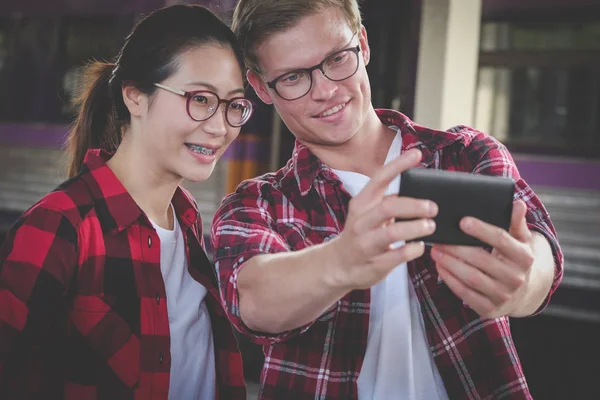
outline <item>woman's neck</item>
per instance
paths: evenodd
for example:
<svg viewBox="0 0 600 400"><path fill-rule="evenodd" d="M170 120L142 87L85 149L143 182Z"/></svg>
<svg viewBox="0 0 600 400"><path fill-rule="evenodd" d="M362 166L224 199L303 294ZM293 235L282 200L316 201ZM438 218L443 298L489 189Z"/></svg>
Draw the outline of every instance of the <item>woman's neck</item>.
<svg viewBox="0 0 600 400"><path fill-rule="evenodd" d="M182 179L179 177L165 171L149 157L139 150L124 138L116 152L107 164L137 204L151 221L162 228L172 230L174 225L174 217L170 205L174 194Z"/></svg>

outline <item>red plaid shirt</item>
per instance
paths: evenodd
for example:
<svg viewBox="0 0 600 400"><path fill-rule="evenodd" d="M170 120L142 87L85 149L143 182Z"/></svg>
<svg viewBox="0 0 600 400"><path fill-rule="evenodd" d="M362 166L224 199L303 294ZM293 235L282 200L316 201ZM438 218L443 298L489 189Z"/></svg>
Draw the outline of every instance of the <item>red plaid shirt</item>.
<svg viewBox="0 0 600 400"><path fill-rule="evenodd" d="M165 288L160 268L160 240L150 222L105 163L110 155L92 149L87 154L83 171L76 177L66 182L23 214L8 235L0 253L0 398L29 399L167 399L171 364L169 326ZM209 290L205 299L210 313L213 332L218 399L246 399L241 358L234 335L220 302L216 275L202 247L201 222L193 197L178 188L172 201L186 239L186 248L190 275Z"/></svg>
<svg viewBox="0 0 600 400"><path fill-rule="evenodd" d="M345 191L336 175L304 146L297 142L292 159L278 172L243 182L236 191L225 199L213 222L212 237L222 296L229 318L240 331L264 345L265 359L261 380L260 398L265 399L357 399L357 381L366 349L369 325L370 290L356 290L349 293L311 324L280 335L269 335L249 330L241 320L236 282L239 271L247 260L258 254L299 250L328 240L339 234L343 228L351 196ZM408 264L408 271L419 300L430 350L451 399L531 398L511 337L508 318L482 319L456 297L446 285L440 283L428 248L424 256ZM491 137L462 125L447 131L436 131L417 125L398 112L378 109L378 116L385 124L399 126L403 138L402 149L420 148L423 156L421 163L422 167L513 177L517 186L514 198L524 200L528 207L527 221L530 229L541 233L549 240L554 253L556 269L552 293L561 281L563 258L553 226L543 205L530 188L520 177L511 157L504 146Z"/></svg>

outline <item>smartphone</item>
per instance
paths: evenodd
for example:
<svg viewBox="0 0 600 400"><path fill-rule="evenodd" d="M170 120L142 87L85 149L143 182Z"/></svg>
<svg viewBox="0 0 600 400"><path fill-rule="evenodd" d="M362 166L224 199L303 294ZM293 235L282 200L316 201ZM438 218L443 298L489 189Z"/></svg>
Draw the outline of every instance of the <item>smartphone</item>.
<svg viewBox="0 0 600 400"><path fill-rule="evenodd" d="M464 233L458 225L462 217L471 216L508 231L510 225L515 187L514 181L508 178L442 170L414 168L401 173L399 196L433 200L438 206L438 214L434 219L436 226L436 231L431 235L415 239L431 243L476 246L490 246L477 239Z"/></svg>

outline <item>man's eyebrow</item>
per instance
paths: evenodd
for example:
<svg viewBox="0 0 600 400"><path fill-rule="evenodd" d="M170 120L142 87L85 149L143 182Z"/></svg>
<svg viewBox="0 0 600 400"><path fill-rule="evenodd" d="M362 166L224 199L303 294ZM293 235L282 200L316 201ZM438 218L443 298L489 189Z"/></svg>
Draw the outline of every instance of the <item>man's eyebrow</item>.
<svg viewBox="0 0 600 400"><path fill-rule="evenodd" d="M329 52L327 54L323 59L322 61L326 59L337 52L338 52L348 47L356 35L355 33L350 39L349 41L342 45L337 46ZM291 72L306 69L311 67L294 67L290 68L282 68L275 71L273 75L278 76Z"/></svg>

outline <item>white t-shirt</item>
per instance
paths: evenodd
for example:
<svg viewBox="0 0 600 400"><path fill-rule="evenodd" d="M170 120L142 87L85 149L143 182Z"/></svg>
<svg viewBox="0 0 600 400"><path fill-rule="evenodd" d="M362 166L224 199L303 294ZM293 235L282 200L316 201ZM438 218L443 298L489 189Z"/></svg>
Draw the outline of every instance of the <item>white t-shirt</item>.
<svg viewBox="0 0 600 400"><path fill-rule="evenodd" d="M216 381L214 347L212 330L210 318L204 299L207 294L206 288L190 276L186 257L184 236L176 217L174 217L174 230L165 230L151 221L160 239L160 267L166 290L167 304L171 341L170 349L171 355L171 361L169 399L211 400L215 399L215 389Z"/></svg>
<svg viewBox="0 0 600 400"><path fill-rule="evenodd" d="M445 388L429 349L419 303L408 273L407 264L403 263L397 267L382 281L371 288L371 297L368 340L364 362L358 378L358 399L363 400L387 400L391 399L414 400L444 400L448 398ZM338 175L349 194L355 197L366 185L371 178L361 174L347 171L332 170ZM386 164L400 155L402 142L401 134L396 127L391 127L398 132L388 152ZM400 175L389 186L386 194L397 194L399 189ZM397 242L394 246L401 247L405 242Z"/></svg>

